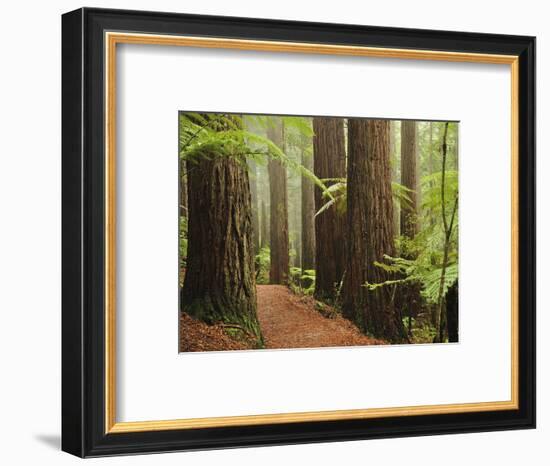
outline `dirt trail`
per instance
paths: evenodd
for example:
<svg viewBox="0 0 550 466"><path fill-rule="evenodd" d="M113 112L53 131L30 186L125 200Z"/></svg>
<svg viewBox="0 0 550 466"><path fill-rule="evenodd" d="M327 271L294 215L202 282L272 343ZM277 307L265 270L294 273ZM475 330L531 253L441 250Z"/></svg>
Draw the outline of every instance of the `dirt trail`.
<svg viewBox="0 0 550 466"><path fill-rule="evenodd" d="M279 285L257 285L257 292L258 305L257 312L266 347L271 349L280 348L290 348L323 347L366 345L380 344L384 342L372 339L364 335L353 325L347 320L338 315L331 318L325 317L314 308L315 302L312 298L295 296L287 287Z"/></svg>

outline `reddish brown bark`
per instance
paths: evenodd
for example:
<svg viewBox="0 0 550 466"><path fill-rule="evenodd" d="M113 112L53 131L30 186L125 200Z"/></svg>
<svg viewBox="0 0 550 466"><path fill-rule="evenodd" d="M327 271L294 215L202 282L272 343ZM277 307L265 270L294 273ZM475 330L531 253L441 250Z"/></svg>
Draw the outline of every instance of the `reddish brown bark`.
<svg viewBox="0 0 550 466"><path fill-rule="evenodd" d="M315 244L316 252L315 256L316 274L315 290L314 295L318 300L334 301L337 296L337 291L342 279L345 264L344 253L344 217L334 208L330 208L315 217ZM315 134L313 139L314 157L314 173L319 179L336 178L344 178L346 173L346 161L344 123L344 118L335 118L315 117L313 121L313 129ZM317 213L328 200L322 197L322 191L315 187L315 209ZM328 186L334 182L327 182Z"/></svg>
<svg viewBox="0 0 550 466"><path fill-rule="evenodd" d="M395 254L393 220L393 205L391 181L391 170L389 154L389 120L368 120L367 125L367 206L366 216L367 224L367 278L370 283L381 283L393 277L380 267L376 266L374 262L383 262L385 254L392 256ZM367 310L365 320L365 326L368 332L391 341L402 341L404 337L402 320L395 308L392 296L392 287L386 286L367 292Z"/></svg>
<svg viewBox="0 0 550 466"><path fill-rule="evenodd" d="M190 315L209 324L219 322L238 324L256 336L261 343L261 335L256 313L256 292L253 255L253 250L251 200L248 173L244 165L232 158L214 155L211 159L204 158L188 166L188 208L189 208L187 269L181 295L180 303L181 309Z"/></svg>
<svg viewBox="0 0 550 466"><path fill-rule="evenodd" d="M278 160L274 159L270 159L268 163L268 167L270 190L270 283L275 284L287 284L289 271L289 244L288 221L287 176L285 166ZM267 137L280 148L283 149L283 126L281 118L272 118L273 125L268 126Z"/></svg>
<svg viewBox="0 0 550 466"><path fill-rule="evenodd" d="M367 149L367 120L355 119L348 119L347 199L346 222L346 270L343 282L341 299L343 315L365 331L366 291L364 286L367 281L367 193L367 187L366 183L368 176Z"/></svg>
<svg viewBox="0 0 550 466"><path fill-rule="evenodd" d="M376 337L395 342L403 340L404 334L401 319L393 303L391 287L385 286L370 291L364 286L366 282L373 283L382 283L393 277L374 263L384 261L383 254L394 255L394 247L393 208L389 148L389 120L376 120L350 119L348 123L348 133L349 149L348 153L347 220L347 265L342 294L342 306L344 315L355 322L368 333Z"/></svg>

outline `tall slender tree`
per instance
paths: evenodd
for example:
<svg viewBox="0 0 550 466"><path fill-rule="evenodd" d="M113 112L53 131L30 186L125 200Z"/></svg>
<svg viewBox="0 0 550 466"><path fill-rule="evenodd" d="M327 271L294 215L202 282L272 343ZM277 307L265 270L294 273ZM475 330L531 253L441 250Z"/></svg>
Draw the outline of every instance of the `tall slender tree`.
<svg viewBox="0 0 550 466"><path fill-rule="evenodd" d="M391 181L391 170L389 152L389 122L385 120L350 119L348 123L348 134L349 148L348 152L347 209L347 266L342 293L342 306L344 315L354 321L369 334L394 342L403 341L404 333L401 317L395 308L390 287L384 286L371 290L365 287L365 283L383 283L392 277L384 269L376 265L376 262L383 262L385 254L394 255L393 207Z"/></svg>
<svg viewBox="0 0 550 466"><path fill-rule="evenodd" d="M268 166L270 194L270 283L275 284L285 284L288 282L289 267L289 243L288 220L287 178L286 169L279 159L269 159ZM284 131L282 119L278 117L272 117L267 132L267 136L271 141L282 149L284 146Z"/></svg>
<svg viewBox="0 0 550 466"><path fill-rule="evenodd" d="M314 296L319 300L334 301L337 296L337 289L342 279L345 265L344 252L344 218L336 209L328 209L315 217L315 256L316 276ZM313 121L314 174L320 179L327 179L344 178L346 173L346 158L344 124L344 119L338 118L316 117ZM326 201L323 197L320 188L315 188L315 211L319 211ZM326 183L329 187L333 182L328 180Z"/></svg>
<svg viewBox="0 0 550 466"><path fill-rule="evenodd" d="M407 200L402 200L400 208L401 213L400 218L400 234L409 240L413 240L419 231L418 216L418 197L417 193L418 185L417 177L418 171L418 153L417 130L417 122L413 120L403 120L401 123L401 183L407 190ZM406 314L408 317L408 323L409 335L411 335L412 329L412 317L417 315L420 309L421 303L421 289L420 285L415 283L404 286L401 295L401 299L397 300L397 305L406 310ZM403 255L408 259L414 259L414 257L410 252Z"/></svg>
<svg viewBox="0 0 550 466"><path fill-rule="evenodd" d="M287 194L288 216L289 241L290 245L290 267L301 268L301 207L301 174L295 170L289 170L287 173ZM283 152L294 162L300 163L299 145L296 143L299 138L291 125L293 121L290 119L283 122L284 136Z"/></svg>
<svg viewBox="0 0 550 466"><path fill-rule="evenodd" d="M392 180L400 180L400 154L398 154L396 132L398 129L396 121L390 120L390 158L392 169ZM394 212L393 217L395 233L396 235L400 234L400 205L394 205Z"/></svg>
<svg viewBox="0 0 550 466"><path fill-rule="evenodd" d="M434 127L433 122L430 121L429 123L428 152L428 173L430 174L434 173L435 169L435 164L433 146L434 133L433 128ZM434 222L434 216L430 214L429 219L429 224L433 226ZM429 185L433 185L432 181Z"/></svg>
<svg viewBox="0 0 550 466"><path fill-rule="evenodd" d="M223 322L238 325L261 341L261 334L256 312L256 287L254 269L251 197L248 172L242 160L212 152L188 164L187 170L188 186L188 246L187 269L180 299L181 309L190 315L207 323ZM221 132L226 129L221 119L217 124Z"/></svg>
<svg viewBox="0 0 550 466"><path fill-rule="evenodd" d="M455 196L452 208L450 214L450 218L446 217L449 215L446 208L446 204L445 193L448 150L448 144L449 122L445 122L441 146L442 169L441 170L441 183L440 187L441 191L441 214L444 237L443 256L439 286L437 307L436 314L436 327L437 333L433 342L444 342L444 322L447 314L443 314L443 308L445 303L444 296L445 281L447 270L449 263L449 255L451 248L451 243L458 205L458 192Z"/></svg>
<svg viewBox="0 0 550 466"><path fill-rule="evenodd" d="M400 225L401 235L411 239L417 234L418 230L417 214L418 210L417 199L417 161L418 157L417 142L417 125L416 121L408 120L401 121L401 183L407 190L407 196L410 200L401 202L401 212Z"/></svg>
<svg viewBox="0 0 550 466"><path fill-rule="evenodd" d="M301 192L297 191L294 198L295 199L291 202L295 204L294 213L293 223L294 229L293 233L292 248L294 251L293 266L299 268L300 268L302 263L301 252L302 254L301 246L302 242L301 237L301 204L299 201Z"/></svg>
<svg viewBox="0 0 550 466"><path fill-rule="evenodd" d="M266 205L265 200L262 200L261 205L261 248L268 247L270 242L269 235L269 223Z"/></svg>
<svg viewBox="0 0 550 466"><path fill-rule="evenodd" d="M302 270L309 270L314 269L315 265L315 213L314 190L314 183L309 179L302 175L301 182L302 220ZM304 148L302 148L301 157L301 163L308 170L313 171L313 160L312 156L306 153Z"/></svg>
<svg viewBox="0 0 550 466"><path fill-rule="evenodd" d="M257 170L256 163L251 158L248 162L250 174L250 186L251 196L252 216L253 238L254 250L254 254L258 254L260 247L260 230L258 206L257 178Z"/></svg>

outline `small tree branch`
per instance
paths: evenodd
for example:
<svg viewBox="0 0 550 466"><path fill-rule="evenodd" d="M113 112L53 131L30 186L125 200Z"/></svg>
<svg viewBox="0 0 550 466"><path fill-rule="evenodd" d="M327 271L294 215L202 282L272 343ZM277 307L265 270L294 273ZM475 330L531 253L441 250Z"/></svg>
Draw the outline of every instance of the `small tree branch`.
<svg viewBox="0 0 550 466"><path fill-rule="evenodd" d="M441 191L442 213L442 217L445 234L447 234L448 230L448 226L446 217L445 200L445 186L446 168L447 148L447 144L448 122L446 122L443 136L443 140L441 148L442 154L442 170Z"/></svg>

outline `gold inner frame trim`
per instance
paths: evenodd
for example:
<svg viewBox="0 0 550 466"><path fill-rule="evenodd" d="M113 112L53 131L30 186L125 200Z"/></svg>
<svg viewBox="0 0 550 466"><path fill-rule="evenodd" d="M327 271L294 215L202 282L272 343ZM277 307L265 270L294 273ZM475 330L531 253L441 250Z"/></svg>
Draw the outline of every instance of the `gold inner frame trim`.
<svg viewBox="0 0 550 466"><path fill-rule="evenodd" d="M386 417L477 412L518 409L519 397L518 385L519 357L518 327L519 323L518 264L519 242L518 172L519 168L518 125L519 99L519 56L508 55L468 53L321 44L200 37L130 33L106 32L104 37L105 53L105 135L105 223L106 227L105 272L105 432L109 434L119 433L287 423L377 418ZM503 401L344 410L180 419L121 422L116 422L116 209L116 107L116 44L140 44L297 53L419 60L497 64L509 65L511 76L511 211L512 215L511 236L511 289L511 399Z"/></svg>

